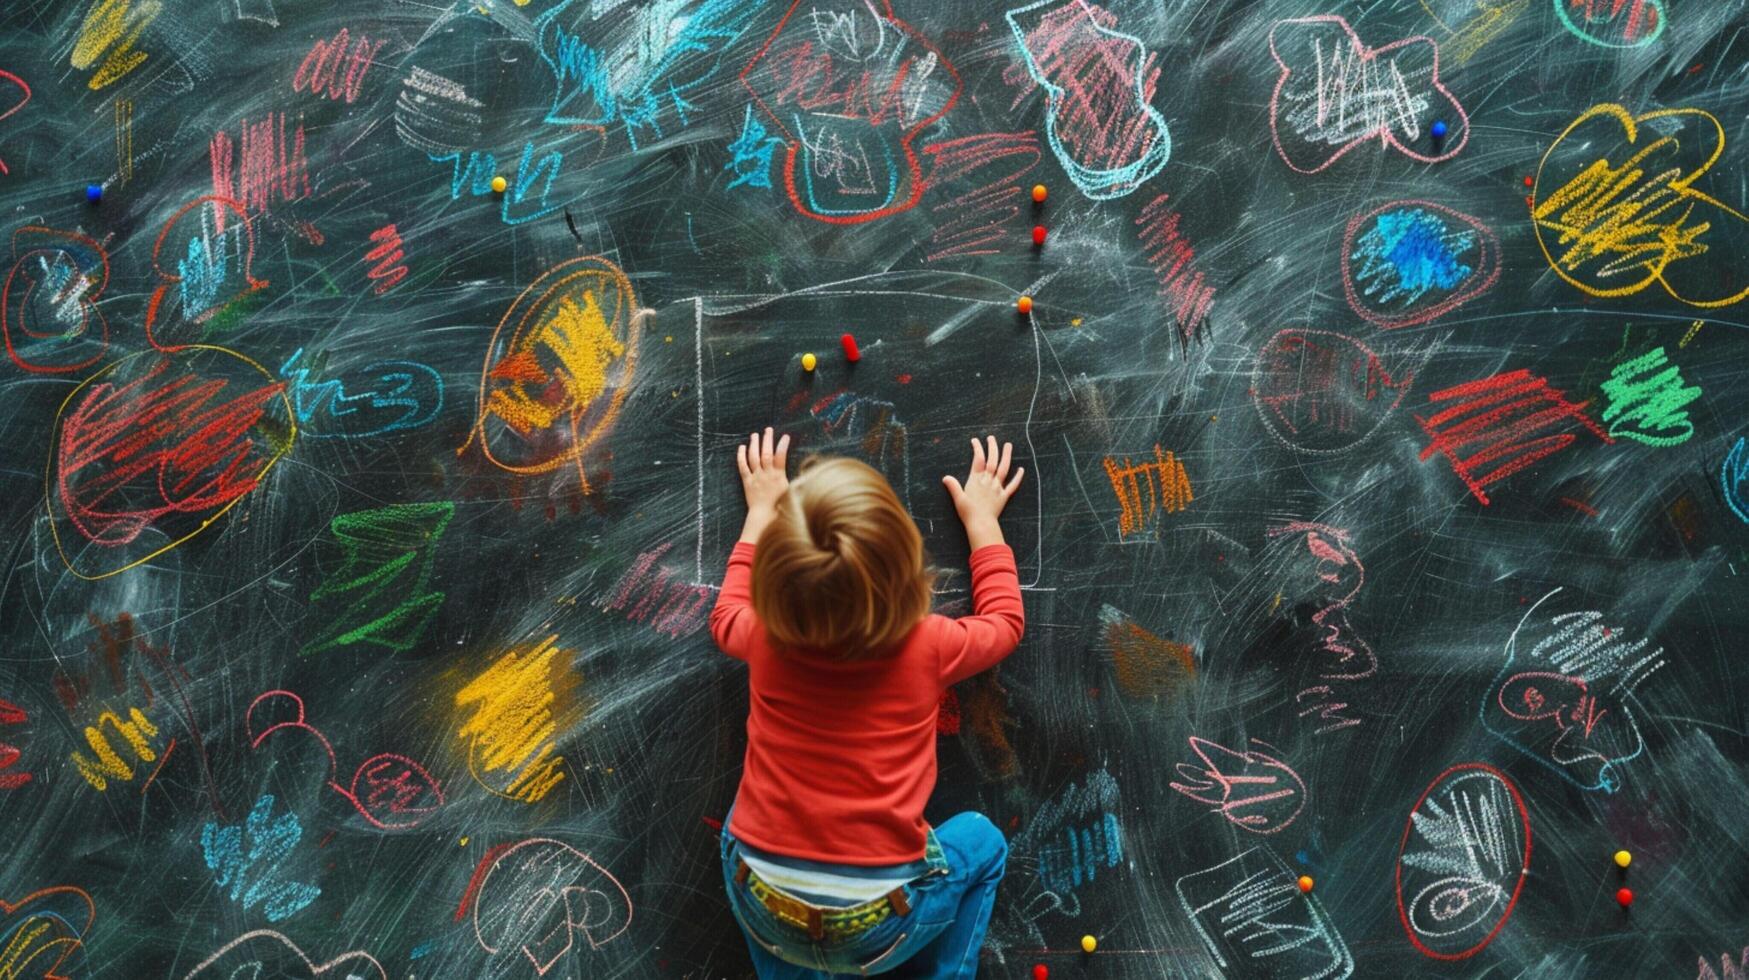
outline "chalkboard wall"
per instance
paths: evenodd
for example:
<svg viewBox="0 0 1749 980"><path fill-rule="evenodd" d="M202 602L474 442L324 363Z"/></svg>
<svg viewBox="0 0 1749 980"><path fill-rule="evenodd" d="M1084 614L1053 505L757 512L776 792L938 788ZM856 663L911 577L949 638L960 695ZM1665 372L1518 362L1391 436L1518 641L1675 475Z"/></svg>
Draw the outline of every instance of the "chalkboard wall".
<svg viewBox="0 0 1749 980"><path fill-rule="evenodd" d="M743 755L746 679L703 628L742 512L732 446L754 427L777 425L809 452L859 455L886 472L923 526L947 614L967 611L966 544L940 483L983 432L1014 441L1028 481L1004 520L1026 587L1027 637L1012 658L943 698L933 819L983 809L1012 846L980 974L1070 977L1737 977L1749 944L1749 450L1743 417L1749 377L1749 15L1742 0L817 0L8 0L0 14L0 210L5 240L0 426L0 977L744 978L751 965L722 898L716 843Z"/></svg>

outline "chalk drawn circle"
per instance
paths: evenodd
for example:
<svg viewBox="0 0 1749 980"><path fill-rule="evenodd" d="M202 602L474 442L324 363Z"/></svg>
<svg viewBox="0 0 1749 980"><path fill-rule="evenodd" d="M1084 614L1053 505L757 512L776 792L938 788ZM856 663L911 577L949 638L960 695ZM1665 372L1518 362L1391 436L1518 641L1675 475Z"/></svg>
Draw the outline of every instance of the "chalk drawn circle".
<svg viewBox="0 0 1749 980"><path fill-rule="evenodd" d="M577 466L581 478L583 454L610 429L634 380L642 320L631 283L622 270L602 257L571 259L543 273L516 299L495 330L484 359L475 426L469 442L477 441L488 460L505 471L524 474L548 473L569 463Z"/></svg>
<svg viewBox="0 0 1749 980"><path fill-rule="evenodd" d="M14 264L0 289L0 330L8 356L18 367L33 373L66 373L81 370L97 362L108 351L109 325L96 303L109 281L108 256L100 244L86 235L37 226L19 228L13 235Z"/></svg>
<svg viewBox="0 0 1749 980"><path fill-rule="evenodd" d="M1297 451L1315 455L1335 455L1355 448L1378 430L1406 396L1414 376L1393 379L1376 353L1359 340L1331 331L1291 328L1278 332L1260 348L1254 358L1250 394L1264 425L1284 444Z"/></svg>
<svg viewBox="0 0 1749 980"><path fill-rule="evenodd" d="M1425 956L1451 962L1467 958L1484 949L1506 925L1519 897L1529 868L1532 838L1528 811L1516 786L1499 770L1484 763L1462 763L1445 770L1427 787L1410 812L1399 848L1396 873L1396 897L1400 921L1411 943ZM1481 876L1445 873L1450 862L1437 853L1443 846L1463 855L1452 860L1470 861ZM1410 854L1410 841L1417 835L1432 850ZM1474 821L1494 819L1495 825L1483 828Z"/></svg>
<svg viewBox="0 0 1749 980"><path fill-rule="evenodd" d="M1405 199L1391 201L1354 217L1347 223L1341 253L1341 275L1347 300L1351 308L1364 319L1383 329L1395 329L1427 323L1486 293L1498 280L1501 270L1501 247L1495 234L1475 217L1432 202ZM1461 281L1442 291L1442 297L1426 304L1411 302L1394 311L1370 300L1357 286L1353 258L1359 241L1378 230L1381 218L1404 215L1424 229L1427 221L1435 222L1448 233L1453 225L1470 234L1472 246L1465 249L1466 254L1473 251L1474 256ZM1457 256L1447 256L1451 262L1457 262ZM1425 262L1417 262L1417 268L1425 268ZM1394 288L1403 288L1400 279Z"/></svg>

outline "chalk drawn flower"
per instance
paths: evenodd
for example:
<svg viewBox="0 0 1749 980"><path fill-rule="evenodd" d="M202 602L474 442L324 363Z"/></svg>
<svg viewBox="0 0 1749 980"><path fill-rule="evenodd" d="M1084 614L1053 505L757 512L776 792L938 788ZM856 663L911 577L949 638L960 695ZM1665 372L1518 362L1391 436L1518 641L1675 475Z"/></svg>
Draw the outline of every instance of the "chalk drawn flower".
<svg viewBox="0 0 1749 980"><path fill-rule="evenodd" d="M1571 123L1545 152L1534 178L1532 216L1537 241L1551 268L1564 280L1588 295L1605 299L1633 295L1657 282L1675 300L1700 308L1726 307L1749 297L1737 251L1726 240L1749 234L1749 217L1698 187L1726 150L1725 130L1717 118L1702 109L1674 108L1635 115L1618 103L1593 106Z"/></svg>
<svg viewBox="0 0 1749 980"><path fill-rule="evenodd" d="M1270 128L1277 152L1293 171L1309 174L1320 172L1359 146L1374 141L1425 164L1454 158L1464 147L1470 134L1466 111L1440 78L1438 44L1430 38L1416 35L1378 48L1367 47L1342 16L1323 15L1279 21L1270 32L1270 52L1281 71L1270 102ZM1436 120L1445 121L1448 134L1425 154L1420 148L1425 142L1422 126Z"/></svg>

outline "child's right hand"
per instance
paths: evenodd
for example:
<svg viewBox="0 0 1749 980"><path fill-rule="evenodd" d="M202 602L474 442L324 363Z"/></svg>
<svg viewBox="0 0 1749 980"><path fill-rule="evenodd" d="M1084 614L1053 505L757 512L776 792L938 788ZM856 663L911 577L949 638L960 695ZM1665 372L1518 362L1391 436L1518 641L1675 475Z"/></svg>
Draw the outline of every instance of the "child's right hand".
<svg viewBox="0 0 1749 980"><path fill-rule="evenodd" d="M1023 466L1015 471L1011 481L1009 475L1012 458L1012 443L1003 443L999 457L994 436L987 436L988 450L977 438L971 439L973 455L970 473L963 485L951 475L943 476L943 482L953 499L957 511L966 529L970 545L973 550L989 545L1005 543L997 518L1021 483L1025 473Z"/></svg>

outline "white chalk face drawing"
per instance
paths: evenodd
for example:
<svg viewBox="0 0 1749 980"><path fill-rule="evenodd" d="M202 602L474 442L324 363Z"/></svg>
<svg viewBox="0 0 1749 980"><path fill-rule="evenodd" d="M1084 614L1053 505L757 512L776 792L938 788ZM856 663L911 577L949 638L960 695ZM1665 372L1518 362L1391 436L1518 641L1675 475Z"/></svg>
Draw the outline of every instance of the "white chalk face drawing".
<svg viewBox="0 0 1749 980"><path fill-rule="evenodd" d="M1596 610L1563 611L1561 589L1554 589L1532 605L1509 636L1504 648L1504 661L1480 707L1480 717L1487 731L1581 789L1613 792L1621 787L1622 768L1645 750L1637 716L1642 710L1635 691L1665 664L1662 648L1620 626L1610 626Z"/></svg>

